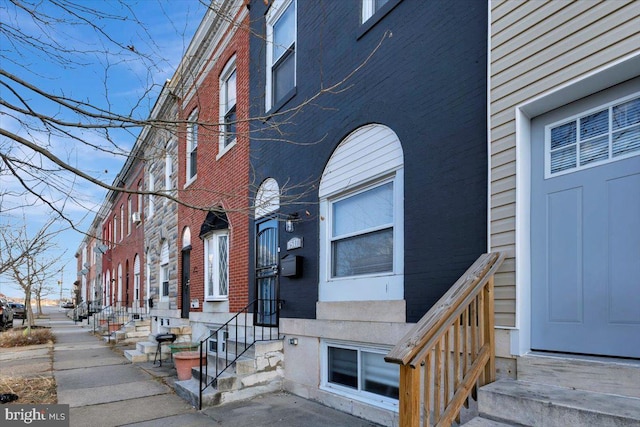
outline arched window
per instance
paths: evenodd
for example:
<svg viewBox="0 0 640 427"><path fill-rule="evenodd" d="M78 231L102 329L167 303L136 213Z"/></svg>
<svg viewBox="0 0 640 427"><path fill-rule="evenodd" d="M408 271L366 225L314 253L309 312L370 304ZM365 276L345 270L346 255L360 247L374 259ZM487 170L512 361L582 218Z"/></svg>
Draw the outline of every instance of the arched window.
<svg viewBox="0 0 640 427"><path fill-rule="evenodd" d="M182 247L183 249L188 247L191 246L191 234L190 229L189 227L185 227L183 231L182 242Z"/></svg>
<svg viewBox="0 0 640 427"><path fill-rule="evenodd" d="M280 207L280 191L279 186L276 180L272 178L268 178L263 181L256 193L254 204L255 218L258 219L278 210Z"/></svg>
<svg viewBox="0 0 640 427"><path fill-rule="evenodd" d="M369 300L395 300L404 298L403 277L403 151L399 140L394 132L384 125L371 124L357 129L345 138L337 147L326 166L321 179L319 190L321 220L320 225L320 301Z"/></svg>
<svg viewBox="0 0 640 427"><path fill-rule="evenodd" d="M122 299L122 292L123 278L123 274L122 265L118 263L117 284L117 303L121 305Z"/></svg>
<svg viewBox="0 0 640 427"><path fill-rule="evenodd" d="M134 258L134 306L139 308L140 294L140 289L141 271L140 258L137 253Z"/></svg>

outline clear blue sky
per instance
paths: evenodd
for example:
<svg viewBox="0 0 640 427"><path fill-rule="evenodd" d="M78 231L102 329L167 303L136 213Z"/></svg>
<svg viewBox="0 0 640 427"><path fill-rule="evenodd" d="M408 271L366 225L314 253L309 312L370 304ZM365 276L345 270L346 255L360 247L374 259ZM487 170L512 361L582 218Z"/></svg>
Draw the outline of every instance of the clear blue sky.
<svg viewBox="0 0 640 427"><path fill-rule="evenodd" d="M46 2L31 0L23 2L62 20L46 25L13 6L8 0L0 0L0 14L4 23L19 28L27 34L57 46L48 53L33 51L13 43L0 34L1 68L43 89L141 119L146 118L164 81L172 76L206 10L204 3L197 0L82 1L74 3L98 10L105 15L86 14L81 18L70 20L70 15ZM140 129L110 132L111 139L124 153L120 155L104 152L66 138L26 129L0 106L0 127L20 135L38 139L54 154L72 165L109 184L113 182L125 158L126 152L134 143ZM58 185L73 195L71 201L58 189L44 183L34 185L39 193L52 202L83 231L88 229L106 193L104 189L67 175ZM0 224L22 224L22 216L26 217L28 231L35 233L51 215L51 209L22 191L16 199L5 198L0 206ZM58 253L66 252L60 263L60 276L63 280L64 296L69 296L71 286L77 277L75 253L84 236L72 230L66 230L57 235ZM29 102L41 111L69 121L75 118L35 97L30 97ZM0 278L0 292L13 297L22 297L22 291L5 276ZM104 147L111 143L96 133L82 132L78 137ZM30 154L14 142L0 139L0 150L6 150L10 143L12 153ZM17 181L6 176L0 176L0 188L4 190L17 188ZM0 98L17 102L5 87L0 87ZM73 62L62 63L50 55L54 51ZM9 210L11 206L24 205L26 201L31 205L26 210ZM120 49L118 45L127 47L139 54Z"/></svg>

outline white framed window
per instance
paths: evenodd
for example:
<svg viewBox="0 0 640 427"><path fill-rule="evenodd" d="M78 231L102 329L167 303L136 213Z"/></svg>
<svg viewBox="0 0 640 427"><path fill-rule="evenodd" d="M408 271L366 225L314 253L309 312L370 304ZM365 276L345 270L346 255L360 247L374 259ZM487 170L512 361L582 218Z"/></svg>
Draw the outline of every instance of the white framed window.
<svg viewBox="0 0 640 427"><path fill-rule="evenodd" d="M208 342L208 353L212 354L216 354L223 355L227 349L226 344L229 337L229 332L225 330L219 330L215 335L216 330L209 330L209 336L213 335Z"/></svg>
<svg viewBox="0 0 640 427"><path fill-rule="evenodd" d="M132 215L133 211L132 206L133 208L132 200L131 196L129 196L127 202L127 214L128 212L127 219L127 235L131 235L132 225Z"/></svg>
<svg viewBox="0 0 640 427"><path fill-rule="evenodd" d="M117 237L118 227L118 216L116 215L114 215L113 224L113 241L114 243L117 242Z"/></svg>
<svg viewBox="0 0 640 427"><path fill-rule="evenodd" d="M268 111L294 89L296 85L296 53L295 48L297 31L296 14L296 0L276 0L270 8L266 18L267 41L266 64L267 68L266 77L266 102L265 109Z"/></svg>
<svg viewBox="0 0 640 427"><path fill-rule="evenodd" d="M362 8L361 23L366 22L370 18L390 0L362 0Z"/></svg>
<svg viewBox="0 0 640 427"><path fill-rule="evenodd" d="M211 301L228 299L228 288L229 276L228 272L229 262L229 253L228 230L218 230L204 237L205 275L205 299Z"/></svg>
<svg viewBox="0 0 640 427"><path fill-rule="evenodd" d="M119 239L120 241L123 239L124 235L124 229L125 217L124 204L121 204L120 209L120 222Z"/></svg>
<svg viewBox="0 0 640 427"><path fill-rule="evenodd" d="M117 276L117 298L116 303L117 301L118 306L121 306L123 301L122 297L123 293L123 272L122 265L118 263Z"/></svg>
<svg viewBox="0 0 640 427"><path fill-rule="evenodd" d="M375 347L362 344L327 341L322 341L322 377L321 388L331 392L394 410L398 409L399 385L399 365L384 362L384 356L388 353L389 349Z"/></svg>
<svg viewBox="0 0 640 427"><path fill-rule="evenodd" d="M148 196L148 207L147 218L150 219L153 217L155 210L155 196L156 195L150 194ZM153 173L149 172L148 177L149 182L148 185L148 189L149 193L151 193L155 192L155 185Z"/></svg>
<svg viewBox="0 0 640 427"><path fill-rule="evenodd" d="M640 155L640 97L638 93L633 95L582 113L559 122L554 123L545 127L545 178L556 176L634 156Z"/></svg>
<svg viewBox="0 0 640 427"><path fill-rule="evenodd" d="M198 113L195 109L189 116L188 120L186 138L186 152L187 156L186 161L186 179L188 183L195 179L197 172L197 158L198 136Z"/></svg>
<svg viewBox="0 0 640 427"><path fill-rule="evenodd" d="M160 296L162 301L168 300L169 294L169 282L170 278L169 271L169 246L166 240L162 243L161 252L160 277Z"/></svg>
<svg viewBox="0 0 640 427"><path fill-rule="evenodd" d="M394 196L393 180L388 180L364 189L329 201L331 214L330 215L331 233L330 237L331 267L331 278L345 277L381 273L393 273Z"/></svg>
<svg viewBox="0 0 640 427"><path fill-rule="evenodd" d="M169 152L168 151L165 155L164 176L164 188L168 191L172 189L171 176L173 169L172 161L171 156Z"/></svg>
<svg viewBox="0 0 640 427"><path fill-rule="evenodd" d="M137 202L136 211L142 215L143 203L143 198L142 194L143 188L142 180L138 183L137 192L138 190L137 198ZM138 226L142 223L140 222L139 222L137 226Z"/></svg>
<svg viewBox="0 0 640 427"><path fill-rule="evenodd" d="M223 154L236 141L237 117L236 107L237 101L237 73L235 61L235 56L228 61L221 74L220 81L220 129L219 156Z"/></svg>
<svg viewBox="0 0 640 427"><path fill-rule="evenodd" d="M341 142L332 155L322 175L319 191L320 203L320 278L319 297L322 301L400 300L404 298L404 183L402 147L395 133L386 126L371 124L357 129Z"/></svg>
<svg viewBox="0 0 640 427"><path fill-rule="evenodd" d="M133 307L139 307L140 296L141 272L140 257L135 253L134 262L134 296Z"/></svg>

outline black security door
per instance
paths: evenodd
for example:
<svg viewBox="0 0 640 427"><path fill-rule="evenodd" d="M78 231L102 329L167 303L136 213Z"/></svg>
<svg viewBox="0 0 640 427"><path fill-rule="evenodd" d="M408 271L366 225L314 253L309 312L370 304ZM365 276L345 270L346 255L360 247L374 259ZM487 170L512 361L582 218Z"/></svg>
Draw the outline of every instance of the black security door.
<svg viewBox="0 0 640 427"><path fill-rule="evenodd" d="M278 265L278 223L276 219L271 219L257 224L256 237L256 293L258 305L256 312L255 324L261 326L278 326Z"/></svg>
<svg viewBox="0 0 640 427"><path fill-rule="evenodd" d="M190 303L190 256L191 246L188 246L182 249L182 266L181 289L181 298L182 302L181 309L181 318L189 319Z"/></svg>

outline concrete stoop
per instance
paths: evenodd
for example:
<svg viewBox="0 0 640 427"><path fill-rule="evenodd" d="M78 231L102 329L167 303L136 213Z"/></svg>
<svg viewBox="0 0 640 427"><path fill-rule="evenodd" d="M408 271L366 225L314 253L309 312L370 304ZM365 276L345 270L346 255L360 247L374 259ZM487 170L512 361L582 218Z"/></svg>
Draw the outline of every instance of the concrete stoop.
<svg viewBox="0 0 640 427"><path fill-rule="evenodd" d="M136 348L124 352L125 357L133 363L140 363L152 361L156 358L157 344L155 340L155 335L150 334L150 325L149 330L138 332L133 332L127 339L136 344ZM173 344L187 343L191 342L191 326L176 326L168 329L166 333L174 333L177 337ZM162 343L161 356L163 360L169 360L171 352L170 343ZM160 354L156 359L160 360Z"/></svg>
<svg viewBox="0 0 640 427"><path fill-rule="evenodd" d="M609 394L513 380L501 380L480 389L479 406L480 416L518 425L560 427L568 426L637 427L640 423L640 399Z"/></svg>
<svg viewBox="0 0 640 427"><path fill-rule="evenodd" d="M480 388L478 398L478 410L481 418L476 418L464 425L475 427L495 424L480 424L484 422L499 422L508 425L558 427L564 426L635 427L640 426L640 363L633 361L622 361L614 359L579 357L527 356L518 359L518 380L501 380Z"/></svg>
<svg viewBox="0 0 640 427"><path fill-rule="evenodd" d="M156 356L157 346L157 342L153 341L137 341L135 349L125 350L124 354L127 359L133 363L140 363L153 361ZM162 343L161 355L162 361L170 359L171 350L168 343ZM160 354L156 359L160 360Z"/></svg>
<svg viewBox="0 0 640 427"><path fill-rule="evenodd" d="M241 357L218 378L216 387L210 386L202 392L202 407L215 406L236 401L249 399L255 396L282 390L283 384L283 342L278 340L255 343L253 351L248 351ZM192 405L198 407L200 374L199 367L192 369L192 378L188 380L175 382L175 392ZM207 377L207 383L212 382L215 376L215 368L210 365ZM215 363L210 358L209 363Z"/></svg>

